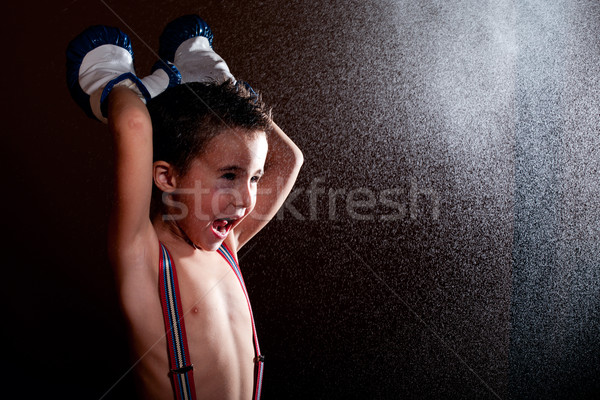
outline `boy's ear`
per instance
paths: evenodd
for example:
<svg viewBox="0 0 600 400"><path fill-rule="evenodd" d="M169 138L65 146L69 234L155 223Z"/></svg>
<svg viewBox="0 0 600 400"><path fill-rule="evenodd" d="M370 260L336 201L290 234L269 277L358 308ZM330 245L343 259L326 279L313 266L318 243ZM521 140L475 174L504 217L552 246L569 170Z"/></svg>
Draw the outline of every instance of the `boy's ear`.
<svg viewBox="0 0 600 400"><path fill-rule="evenodd" d="M170 164L164 161L157 161L153 163L153 177L155 185L162 191L168 193L172 193L177 187L176 175L174 167Z"/></svg>

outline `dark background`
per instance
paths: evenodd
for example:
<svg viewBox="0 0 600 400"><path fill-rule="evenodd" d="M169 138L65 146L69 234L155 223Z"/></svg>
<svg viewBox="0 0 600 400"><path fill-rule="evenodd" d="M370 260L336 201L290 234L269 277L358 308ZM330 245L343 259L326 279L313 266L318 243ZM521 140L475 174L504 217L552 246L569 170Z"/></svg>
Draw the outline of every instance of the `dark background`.
<svg viewBox="0 0 600 400"><path fill-rule="evenodd" d="M167 22L186 13L199 13L214 29L216 51L225 59L234 75L260 90L274 109L275 120L304 151L305 163L289 205L240 255L255 314L262 348L266 356L264 399L498 399L582 399L600 395L600 150L600 38L600 3L591 0L523 1L161 1L62 1L39 3L11 2L3 20L3 159L9 171L4 182L5 275L2 280L4 391L20 390L23 398L133 399L133 383L125 330L106 253L106 229L110 200L111 142L105 126L86 117L69 97L65 82L65 49L69 40L92 23L118 26L132 37L138 75L145 76L156 59L158 36Z"/></svg>

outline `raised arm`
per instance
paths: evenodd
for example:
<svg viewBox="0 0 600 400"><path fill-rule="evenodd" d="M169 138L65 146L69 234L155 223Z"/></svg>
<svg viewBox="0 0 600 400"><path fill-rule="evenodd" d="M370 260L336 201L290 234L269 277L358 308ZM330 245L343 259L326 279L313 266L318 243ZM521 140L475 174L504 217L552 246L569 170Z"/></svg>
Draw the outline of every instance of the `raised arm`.
<svg viewBox="0 0 600 400"><path fill-rule="evenodd" d="M172 65L166 62L158 63L152 75L142 79L136 77L133 65L133 53L129 37L117 28L99 25L84 30L70 42L67 48L67 83L73 98L88 116L108 124L114 137L116 160L115 199L110 236L111 257L119 265L131 265L130 259L140 260L138 256L144 249L140 245L140 237L147 237L151 227L149 212L152 184L152 127L144 102L164 91L168 87L178 84L181 77Z"/></svg>
<svg viewBox="0 0 600 400"><path fill-rule="evenodd" d="M235 244L238 250L263 228L276 214L291 191L303 163L303 155L300 149L293 142L276 124L272 123L271 130L268 134L268 151L264 174L259 182L256 205L253 211L236 227L234 233Z"/></svg>
<svg viewBox="0 0 600 400"><path fill-rule="evenodd" d="M149 214L152 188L152 126L150 117L145 105L136 93L125 87L115 87L111 92L108 98L108 124L113 137L115 156L115 181L113 209L111 215L111 225L109 239L112 257L134 256L144 249L137 246L143 246L147 243L152 232Z"/></svg>

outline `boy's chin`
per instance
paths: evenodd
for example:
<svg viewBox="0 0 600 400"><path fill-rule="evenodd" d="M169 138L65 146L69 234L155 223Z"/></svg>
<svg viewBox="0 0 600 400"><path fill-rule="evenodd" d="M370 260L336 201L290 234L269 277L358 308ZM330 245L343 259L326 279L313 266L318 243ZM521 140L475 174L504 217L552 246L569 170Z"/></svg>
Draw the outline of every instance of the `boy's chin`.
<svg viewBox="0 0 600 400"><path fill-rule="evenodd" d="M226 238L218 238L214 237L209 240L202 240L201 242L197 242L195 243L196 247L204 251L215 251L221 246L225 239Z"/></svg>
<svg viewBox="0 0 600 400"><path fill-rule="evenodd" d="M222 244L224 240L222 240L217 243L218 244L214 244L207 246L202 250L209 251L215 251L219 249L219 248Z"/></svg>

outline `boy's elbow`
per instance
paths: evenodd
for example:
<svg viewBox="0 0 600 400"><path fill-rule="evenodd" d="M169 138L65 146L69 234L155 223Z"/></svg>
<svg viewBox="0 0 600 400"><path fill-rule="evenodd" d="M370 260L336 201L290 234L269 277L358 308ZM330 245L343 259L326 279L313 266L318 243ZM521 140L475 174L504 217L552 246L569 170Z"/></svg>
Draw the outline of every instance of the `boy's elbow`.
<svg viewBox="0 0 600 400"><path fill-rule="evenodd" d="M146 131L151 128L151 120L145 105L136 94L129 89L121 87L113 89L108 98L108 122L113 131L117 132Z"/></svg>
<svg viewBox="0 0 600 400"><path fill-rule="evenodd" d="M296 171L300 169L303 164L304 160L304 156L302 152L298 146L294 143L290 141L288 144L289 146L287 153L288 153L286 157L288 164L292 169Z"/></svg>
<svg viewBox="0 0 600 400"><path fill-rule="evenodd" d="M295 165L294 165L296 170L299 170L302 166L304 162L304 156L301 150L296 146L294 150L294 157Z"/></svg>
<svg viewBox="0 0 600 400"><path fill-rule="evenodd" d="M147 131L151 129L151 122L146 111L136 107L131 109L129 114L127 120L125 121L126 129L132 131Z"/></svg>
<svg viewBox="0 0 600 400"><path fill-rule="evenodd" d="M109 122L112 126L114 133L134 132L146 132L151 131L151 121L146 111L134 105L122 108L118 113L113 114L114 119L109 117Z"/></svg>

